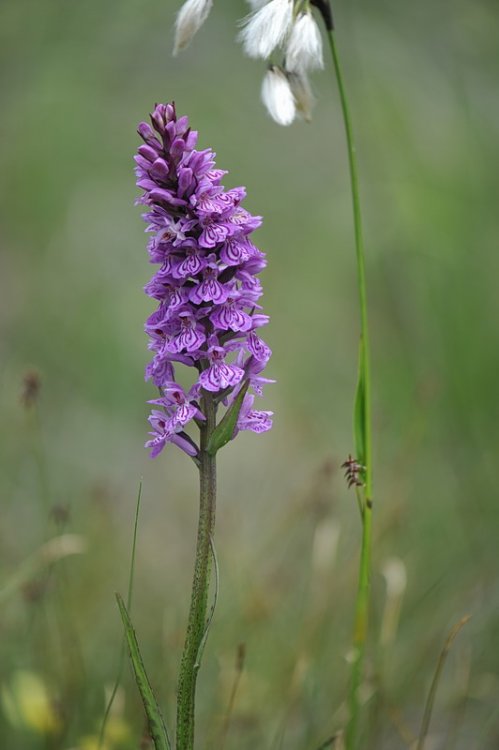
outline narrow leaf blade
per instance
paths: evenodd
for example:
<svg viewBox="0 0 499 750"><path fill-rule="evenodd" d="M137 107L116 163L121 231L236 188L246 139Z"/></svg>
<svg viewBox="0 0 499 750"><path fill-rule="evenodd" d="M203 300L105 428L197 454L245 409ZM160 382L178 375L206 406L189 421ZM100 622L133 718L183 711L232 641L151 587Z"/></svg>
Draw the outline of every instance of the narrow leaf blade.
<svg viewBox="0 0 499 750"><path fill-rule="evenodd" d="M249 386L249 381L246 381L233 402L218 425L213 432L209 441L207 448L208 453L213 456L233 438L234 432L244 399Z"/></svg>
<svg viewBox="0 0 499 750"><path fill-rule="evenodd" d="M165 724L155 696L146 673L135 633L125 605L121 596L116 593L116 597L124 627L132 665L134 672L136 683L140 693L148 720L149 728L156 750L171 750L171 744Z"/></svg>

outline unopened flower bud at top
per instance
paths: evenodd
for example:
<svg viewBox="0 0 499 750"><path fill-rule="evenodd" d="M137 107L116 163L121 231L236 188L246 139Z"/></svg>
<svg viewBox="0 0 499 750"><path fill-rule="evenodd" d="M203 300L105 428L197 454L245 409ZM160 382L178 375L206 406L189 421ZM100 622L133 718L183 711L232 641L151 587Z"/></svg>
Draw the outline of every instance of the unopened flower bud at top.
<svg viewBox="0 0 499 750"><path fill-rule="evenodd" d="M265 76L262 84L261 95L262 100L267 110L274 121L283 126L289 126L293 121L296 114L296 105L292 90L288 78L283 70L277 66L271 66L268 70Z"/></svg>
<svg viewBox="0 0 499 750"><path fill-rule="evenodd" d="M324 67L322 47L322 40L319 28L310 11L298 14L298 16L292 26L286 46L285 64L288 71L304 71L316 69L320 69Z"/></svg>
<svg viewBox="0 0 499 750"><path fill-rule="evenodd" d="M291 28L293 11L293 0L272 0L253 13L244 21L245 25L239 36L246 52L250 57L267 59L274 49L283 43Z"/></svg>
<svg viewBox="0 0 499 750"><path fill-rule="evenodd" d="M207 18L211 10L213 4L213 0L187 0L180 9L176 18L174 47L173 54L175 55L181 50L188 46L192 38L201 27Z"/></svg>

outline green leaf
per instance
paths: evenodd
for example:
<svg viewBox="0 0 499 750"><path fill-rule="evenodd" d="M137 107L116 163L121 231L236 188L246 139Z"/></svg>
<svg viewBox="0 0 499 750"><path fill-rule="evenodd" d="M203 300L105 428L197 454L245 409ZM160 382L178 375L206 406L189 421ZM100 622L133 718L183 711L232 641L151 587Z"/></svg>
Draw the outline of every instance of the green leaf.
<svg viewBox="0 0 499 750"><path fill-rule="evenodd" d="M213 457L220 448L224 447L233 437L237 422L244 398L249 386L249 379L243 386L235 399L220 422L213 431L207 447L207 452Z"/></svg>
<svg viewBox="0 0 499 750"><path fill-rule="evenodd" d="M364 348L361 340L359 356L359 372L354 407L354 433L356 448L356 459L361 465L366 465L366 425L365 378L364 355Z"/></svg>
<svg viewBox="0 0 499 750"><path fill-rule="evenodd" d="M148 720L150 733L156 750L171 750L171 745L167 730L156 699L146 673L140 652L135 632L122 597L117 592L116 597L124 627L136 683L140 693Z"/></svg>

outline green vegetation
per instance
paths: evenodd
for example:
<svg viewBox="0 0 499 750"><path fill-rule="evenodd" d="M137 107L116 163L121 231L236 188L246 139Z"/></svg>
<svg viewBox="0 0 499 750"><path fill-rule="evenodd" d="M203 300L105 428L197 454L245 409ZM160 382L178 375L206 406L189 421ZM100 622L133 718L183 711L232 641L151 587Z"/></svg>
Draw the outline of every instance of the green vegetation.
<svg viewBox="0 0 499 750"><path fill-rule="evenodd" d="M359 548L359 516L354 492L346 489L339 466L353 452L351 405L356 385L359 324L348 172L339 102L332 97L330 75L314 76L318 101L313 122L278 129L257 101L264 66L244 59L233 37L245 4L218 0L206 25L183 57L170 57L175 4L157 0L72 3L60 0L4 0L0 5L0 500L0 747L24 750L96 750L101 722L117 672L123 628L114 593L126 591L137 484L144 477L132 619L150 682L169 727L174 725L175 692L190 593L198 499L197 478L187 458L172 449L152 463L143 447L150 385L142 382L147 353L142 323L152 306L141 290L149 273L132 169L136 125L157 100L174 99L231 174L228 185L247 184L249 209L265 217L258 244L268 253L264 308L273 318L265 336L274 352L268 374L279 382L265 393L265 407L276 412L274 429L264 436L242 435L220 453L216 546L220 569L220 595L198 682L198 745L211 750L315 750L344 724ZM498 42L497 9L493 0L337 2L335 16L355 130L364 216L370 316L375 501L371 616L365 690L369 750L402 748L418 737L432 680L450 628L468 613L473 616L454 642L439 679L426 748L493 750L499 743L499 614L498 556L499 506L495 477L499 419L495 380L499 371L498 214L499 177ZM105 750L137 748L145 726L142 703L128 666L107 727ZM388 561L396 556L406 565L407 588L387 601ZM25 409L20 400L25 373L36 368L43 382L36 408ZM239 644L245 644L244 671L237 669ZM227 705L235 704L227 727Z"/></svg>

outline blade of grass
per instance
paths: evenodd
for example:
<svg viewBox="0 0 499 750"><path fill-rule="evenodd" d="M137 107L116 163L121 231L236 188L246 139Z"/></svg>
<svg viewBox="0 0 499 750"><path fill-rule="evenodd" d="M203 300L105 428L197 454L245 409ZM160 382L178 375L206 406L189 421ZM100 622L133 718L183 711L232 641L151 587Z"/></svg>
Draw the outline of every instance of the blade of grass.
<svg viewBox="0 0 499 750"><path fill-rule="evenodd" d="M499 719L499 704L492 712L488 718L484 723L477 738L477 742L475 746L474 745L474 750L478 750L481 748L485 750L485 746L483 744L493 730Z"/></svg>
<svg viewBox="0 0 499 750"><path fill-rule="evenodd" d="M134 577L137 534L142 491L142 478L139 483L136 504L134 525L132 547L128 583L127 602L126 606L129 613L131 611ZM111 695L107 704L103 719L99 736L98 746L98 750L100 750L103 744L107 723L122 677L124 665L125 651L125 637L123 637L120 653L118 671Z"/></svg>
<svg viewBox="0 0 499 750"><path fill-rule="evenodd" d="M146 673L135 633L124 602L121 596L117 592L116 597L124 627L136 683L142 699L149 726L149 730L156 750L171 750L170 738L157 701Z"/></svg>
<svg viewBox="0 0 499 750"><path fill-rule="evenodd" d="M246 651L244 643L240 643L237 649L235 669L235 673L227 708L225 714L221 732L221 736L219 744L219 750L223 750L224 748L235 703L237 693L244 666Z"/></svg>
<svg viewBox="0 0 499 750"><path fill-rule="evenodd" d="M471 616L467 614L457 622L450 630L439 657L428 695L425 707L420 731L418 741L416 746L416 750L424 750L424 746L430 723L437 689L442 671L448 654L456 637L462 628L469 620Z"/></svg>
<svg viewBox="0 0 499 750"><path fill-rule="evenodd" d="M339 735L335 734L329 738L323 743L321 744L317 750L326 750L329 748L334 748L338 739Z"/></svg>

